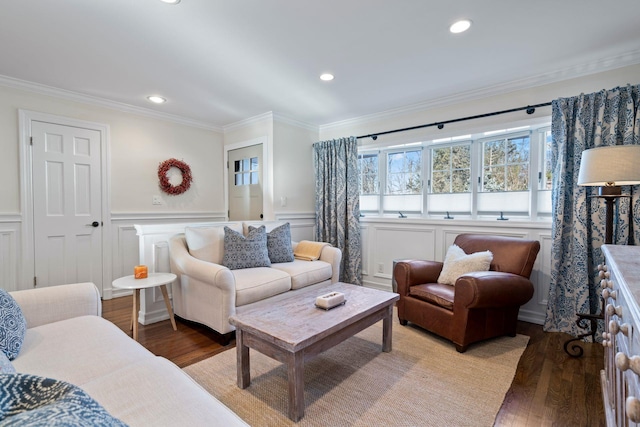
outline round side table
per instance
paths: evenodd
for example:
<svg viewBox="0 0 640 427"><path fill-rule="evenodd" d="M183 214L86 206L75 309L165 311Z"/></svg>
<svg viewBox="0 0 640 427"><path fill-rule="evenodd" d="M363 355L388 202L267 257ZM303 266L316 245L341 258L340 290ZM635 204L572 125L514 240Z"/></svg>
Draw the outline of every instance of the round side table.
<svg viewBox="0 0 640 427"><path fill-rule="evenodd" d="M138 314L140 306L140 290L159 286L162 292L163 296L174 332L177 330L172 308L169 299L166 285L174 281L178 277L172 273L149 273L147 278L143 279L137 279L132 275L119 278L112 282L113 288L133 290L133 303L132 316L130 328L133 332L133 339L137 341L138 337Z"/></svg>

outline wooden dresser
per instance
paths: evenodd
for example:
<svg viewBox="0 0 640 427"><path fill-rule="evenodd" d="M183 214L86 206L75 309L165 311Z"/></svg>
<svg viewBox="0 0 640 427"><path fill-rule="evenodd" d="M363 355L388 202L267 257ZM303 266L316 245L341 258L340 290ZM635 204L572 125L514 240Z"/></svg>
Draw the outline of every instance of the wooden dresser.
<svg viewBox="0 0 640 427"><path fill-rule="evenodd" d="M605 303L603 344L605 348L604 369L601 373L603 395L607 426L640 426L640 246L603 245L602 249L605 257L605 265L599 266L600 285Z"/></svg>

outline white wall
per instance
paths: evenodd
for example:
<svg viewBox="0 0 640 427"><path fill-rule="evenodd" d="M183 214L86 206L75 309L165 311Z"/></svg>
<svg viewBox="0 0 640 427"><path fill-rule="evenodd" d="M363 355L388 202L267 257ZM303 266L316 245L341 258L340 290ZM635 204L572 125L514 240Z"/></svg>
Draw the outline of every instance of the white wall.
<svg viewBox="0 0 640 427"><path fill-rule="evenodd" d="M0 197L0 262L4 268L0 273L0 287L11 290L32 287L32 278L21 277L22 261L21 231L24 225L20 204L20 172L18 110L22 109L109 125L110 131L110 164L111 216L102 220L110 221L112 236L105 236L112 244L112 277L104 277L105 290L109 292L111 279L130 274L137 260L137 251L123 249L130 240L138 242L132 225L137 222L171 221L203 221L220 220L219 216L224 210L222 175L223 138L222 131L193 126L105 107L9 86L0 86L0 149L3 166L0 170L0 180L3 184ZM159 163L172 157L184 160L192 168L193 182L191 189L183 195L169 196L159 191L157 173ZM160 195L164 205L152 205L153 195Z"/></svg>

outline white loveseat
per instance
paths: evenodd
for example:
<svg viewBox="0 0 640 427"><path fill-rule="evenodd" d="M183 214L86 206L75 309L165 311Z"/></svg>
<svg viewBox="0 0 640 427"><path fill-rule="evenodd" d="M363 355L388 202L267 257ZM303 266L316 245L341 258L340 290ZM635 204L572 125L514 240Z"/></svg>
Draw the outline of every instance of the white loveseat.
<svg viewBox="0 0 640 427"><path fill-rule="evenodd" d="M248 308L254 303L267 299L276 300L300 288L319 287L338 282L342 255L340 249L327 245L323 247L318 260L310 261L296 259L292 262L275 263L268 267L256 267L231 270L222 264L224 253L224 226L247 235L249 226L265 225L267 233L283 224L282 222L238 222L202 227L188 227L185 232L172 237L169 242L171 269L178 277L172 286L174 312L182 318L203 324L222 334L227 334L235 329L228 321L229 317ZM295 251L297 242L290 242Z"/></svg>
<svg viewBox="0 0 640 427"><path fill-rule="evenodd" d="M10 292L20 307L27 323L27 331L19 354L11 363L17 372L61 380L79 386L116 418L131 426L247 426L245 422L223 404L208 393L177 366L165 358L157 357L127 335L112 323L101 317L101 300L96 288L91 282L45 288Z"/></svg>

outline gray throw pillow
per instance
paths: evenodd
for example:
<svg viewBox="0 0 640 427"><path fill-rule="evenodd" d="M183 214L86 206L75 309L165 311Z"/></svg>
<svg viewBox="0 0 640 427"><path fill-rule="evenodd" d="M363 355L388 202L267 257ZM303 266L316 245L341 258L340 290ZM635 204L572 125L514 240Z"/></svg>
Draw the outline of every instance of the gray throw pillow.
<svg viewBox="0 0 640 427"><path fill-rule="evenodd" d="M15 359L19 353L25 337L27 327L25 318L19 306L15 300L9 293L4 290L0 289L0 350L6 355L9 360Z"/></svg>
<svg viewBox="0 0 640 427"><path fill-rule="evenodd" d="M8 358L4 352L0 351L0 374L12 374L16 373L16 371L11 362Z"/></svg>
<svg viewBox="0 0 640 427"><path fill-rule="evenodd" d="M268 255L271 263L277 263L294 262L294 256L291 241L290 225L288 222L272 229L267 235L267 243ZM250 232L256 228L250 225L248 228Z"/></svg>
<svg viewBox="0 0 640 427"><path fill-rule="evenodd" d="M263 226L250 231L246 237L239 233L225 226L224 230L225 234L224 239L224 254L222 264L230 269L239 269L259 267L270 267L271 263L268 254L266 228Z"/></svg>

